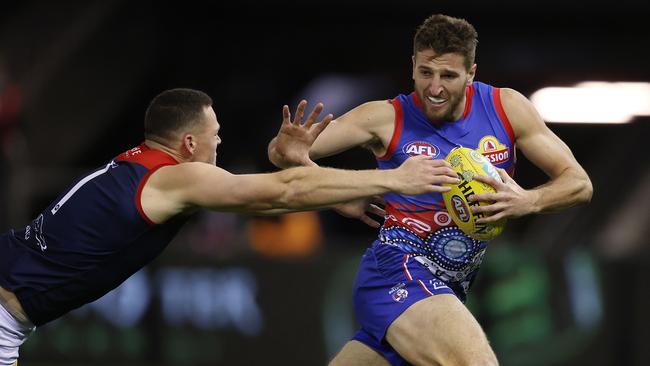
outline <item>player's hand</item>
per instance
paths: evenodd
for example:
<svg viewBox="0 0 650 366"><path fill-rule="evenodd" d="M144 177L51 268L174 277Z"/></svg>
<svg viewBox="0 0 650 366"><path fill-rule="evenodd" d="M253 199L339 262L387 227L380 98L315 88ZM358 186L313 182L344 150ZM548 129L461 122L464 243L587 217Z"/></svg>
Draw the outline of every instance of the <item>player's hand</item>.
<svg viewBox="0 0 650 366"><path fill-rule="evenodd" d="M316 123L317 118L324 108L322 103L317 104L304 123L301 122L307 105L307 101L303 100L298 105L296 111L295 118L291 121L291 115L288 105L283 105L283 120L279 131L274 141L274 151L284 162L290 166L313 166L317 165L309 158L309 150L318 136L327 126L332 121L333 117L331 114L326 115L323 119Z"/></svg>
<svg viewBox="0 0 650 366"><path fill-rule="evenodd" d="M408 195L415 195L436 192L444 192L451 189L447 186L443 186L443 184L457 184L460 182L456 172L452 169L450 164L444 160L437 159L435 160L428 156L424 155L416 155L405 160L400 167L394 170L399 174L397 178L399 184L397 192Z"/></svg>
<svg viewBox="0 0 650 366"><path fill-rule="evenodd" d="M488 176L480 175L474 175L475 180L488 184L496 189L497 193L487 193L469 196L469 201L472 202L478 201L491 203L484 206L472 206L471 210L474 212L487 214L486 217L477 220L477 223L491 223L506 218L516 218L534 212L534 203L536 200L536 193L522 188L509 176L504 169L496 168L503 182Z"/></svg>
<svg viewBox="0 0 650 366"><path fill-rule="evenodd" d="M386 204L381 196L374 196L366 198L352 201L334 206L333 208L336 212L345 217L357 219L374 228L380 228L381 223L367 214L371 214L379 216L383 218L386 214L382 207Z"/></svg>

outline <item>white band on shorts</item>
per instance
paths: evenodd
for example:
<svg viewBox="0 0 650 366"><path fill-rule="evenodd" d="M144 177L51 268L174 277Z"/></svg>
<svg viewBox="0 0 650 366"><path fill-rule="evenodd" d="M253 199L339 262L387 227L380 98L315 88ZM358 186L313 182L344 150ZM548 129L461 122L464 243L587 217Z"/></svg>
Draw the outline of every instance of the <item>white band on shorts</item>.
<svg viewBox="0 0 650 366"><path fill-rule="evenodd" d="M0 301L0 366L13 366L17 360L19 348L26 340L35 328L32 324L19 321L11 314L8 311Z"/></svg>

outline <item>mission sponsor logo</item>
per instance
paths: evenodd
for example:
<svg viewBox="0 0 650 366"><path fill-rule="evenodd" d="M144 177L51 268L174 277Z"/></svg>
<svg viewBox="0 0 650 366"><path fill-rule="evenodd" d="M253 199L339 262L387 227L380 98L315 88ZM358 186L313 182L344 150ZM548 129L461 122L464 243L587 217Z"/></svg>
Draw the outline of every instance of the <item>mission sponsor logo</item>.
<svg viewBox="0 0 650 366"><path fill-rule="evenodd" d="M479 142L477 149L480 153L484 156L493 164L499 164L507 161L510 157L510 151L508 147L500 142L496 137L492 136L484 136Z"/></svg>
<svg viewBox="0 0 650 366"><path fill-rule="evenodd" d="M403 148L403 152L411 156L420 155L426 155L436 159L440 154L440 149L436 146L430 143L422 141L416 141L406 144Z"/></svg>

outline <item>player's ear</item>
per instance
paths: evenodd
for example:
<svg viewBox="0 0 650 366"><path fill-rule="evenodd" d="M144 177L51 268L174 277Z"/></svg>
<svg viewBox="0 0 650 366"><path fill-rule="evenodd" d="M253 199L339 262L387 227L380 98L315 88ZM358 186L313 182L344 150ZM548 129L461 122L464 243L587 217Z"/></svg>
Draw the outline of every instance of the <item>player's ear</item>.
<svg viewBox="0 0 650 366"><path fill-rule="evenodd" d="M195 151L196 151L197 145L196 137L192 134L185 134L183 137L183 145L184 149L188 152L190 156L194 155Z"/></svg>
<svg viewBox="0 0 650 366"><path fill-rule="evenodd" d="M477 68L477 64L473 64L468 72L467 85L468 86L470 86L473 82L476 72Z"/></svg>
<svg viewBox="0 0 650 366"><path fill-rule="evenodd" d="M415 55L412 55L412 79L415 80L415 70L416 64Z"/></svg>

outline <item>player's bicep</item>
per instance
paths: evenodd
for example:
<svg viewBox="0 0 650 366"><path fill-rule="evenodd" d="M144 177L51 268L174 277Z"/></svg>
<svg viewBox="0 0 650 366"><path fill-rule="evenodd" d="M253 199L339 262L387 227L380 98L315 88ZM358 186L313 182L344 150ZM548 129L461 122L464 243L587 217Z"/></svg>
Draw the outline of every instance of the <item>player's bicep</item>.
<svg viewBox="0 0 650 366"><path fill-rule="evenodd" d="M517 141L519 148L524 154L529 161L542 170L550 177L556 177L568 168L579 166L571 151L565 143L547 127L541 130L533 132L521 137Z"/></svg>
<svg viewBox="0 0 650 366"><path fill-rule="evenodd" d="M281 202L284 193L282 184L271 174L234 175L218 167L203 163L187 163L169 167L162 168L152 176L148 191L150 196L156 196L158 199L148 205L162 211L163 216L172 216L183 211L199 207L219 211L243 211L250 212L275 208L277 202Z"/></svg>
<svg viewBox="0 0 650 366"><path fill-rule="evenodd" d="M394 110L391 104L386 101L376 101L363 104L355 108L334 120L329 125L318 137L310 149L310 158L317 159L333 155L357 146L370 145L383 145L385 140L389 140L392 133L392 127L394 123Z"/></svg>
<svg viewBox="0 0 650 366"><path fill-rule="evenodd" d="M270 174L256 174L236 175L219 168L215 167L208 170L196 181L186 189L185 197L188 204L218 211L233 211L252 212L260 210L266 210L275 208L283 195L282 185Z"/></svg>

